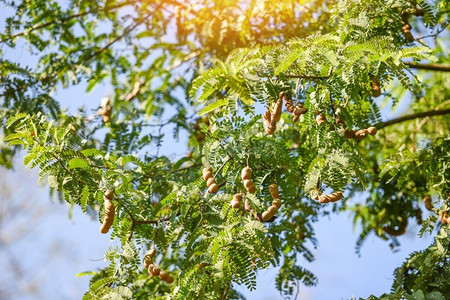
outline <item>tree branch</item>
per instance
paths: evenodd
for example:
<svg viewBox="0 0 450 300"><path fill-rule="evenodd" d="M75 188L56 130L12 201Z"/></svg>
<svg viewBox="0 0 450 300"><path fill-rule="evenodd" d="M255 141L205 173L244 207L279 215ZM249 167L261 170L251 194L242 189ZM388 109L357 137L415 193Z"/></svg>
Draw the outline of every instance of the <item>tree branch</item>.
<svg viewBox="0 0 450 300"><path fill-rule="evenodd" d="M403 63L411 68L425 70L435 71L450 72L450 64L433 64L417 63L407 62L403 62Z"/></svg>
<svg viewBox="0 0 450 300"><path fill-rule="evenodd" d="M440 115L450 114L450 109L444 109L442 110L434 110L407 115L402 117L397 118L384 122L379 123L374 126L378 129L381 129L386 127L392 125L406 121L411 120L418 118L435 116Z"/></svg>

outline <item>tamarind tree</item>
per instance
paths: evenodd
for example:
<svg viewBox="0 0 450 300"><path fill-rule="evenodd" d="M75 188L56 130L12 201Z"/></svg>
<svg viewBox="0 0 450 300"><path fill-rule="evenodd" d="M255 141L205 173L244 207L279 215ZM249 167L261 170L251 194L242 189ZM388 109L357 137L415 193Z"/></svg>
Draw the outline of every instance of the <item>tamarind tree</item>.
<svg viewBox="0 0 450 300"><path fill-rule="evenodd" d="M427 232L435 236L433 245L414 253L396 270L391 292L371 299L444 299L450 288L450 219L448 215L450 190L450 83L448 57L448 1L387 0L236 1L122 0L23 1L1 0L3 7L14 11L3 23L4 29L0 36L0 114L2 130L1 165L13 169L13 159L21 148L25 151L24 164L37 169L57 197L97 218L106 232L121 245L106 252L109 267L94 273L84 299L117 298L150 299L234 299L243 297L233 289L233 282L255 289L257 270L280 265L275 287L288 296L295 281L314 286L318 280L299 259L314 260L310 247L317 244L313 225L323 214L350 212L362 229L356 245L357 252L371 233L395 247L410 222L422 224L418 239ZM88 92L101 83L113 86L94 116L82 108L74 115L63 110L53 92L86 82ZM187 153L182 159L172 159L160 151L164 144L181 138ZM36 63L26 65L8 57L8 53L26 44ZM405 109L405 115L383 122L380 110L388 104ZM422 221L422 209L431 210Z"/></svg>

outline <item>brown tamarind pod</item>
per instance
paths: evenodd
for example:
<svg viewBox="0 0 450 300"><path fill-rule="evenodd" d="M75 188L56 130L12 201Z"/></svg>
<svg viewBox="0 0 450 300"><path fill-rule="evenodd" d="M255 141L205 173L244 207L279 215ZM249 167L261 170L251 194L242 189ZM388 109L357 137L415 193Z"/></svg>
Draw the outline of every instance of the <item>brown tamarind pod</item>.
<svg viewBox="0 0 450 300"><path fill-rule="evenodd" d="M431 197L428 195L426 195L423 200L425 204L425 206L427 209L427 210L431 211L433 210L433 206Z"/></svg>
<svg viewBox="0 0 450 300"><path fill-rule="evenodd" d="M365 129L362 129L355 132L355 139L358 141L360 141L367 137L368 133Z"/></svg>
<svg viewBox="0 0 450 300"><path fill-rule="evenodd" d="M270 212L266 211L265 210L262 214L262 220L265 221L269 221L273 216Z"/></svg>
<svg viewBox="0 0 450 300"><path fill-rule="evenodd" d="M293 104L292 99L286 99L285 102L285 106L287 111L291 113L294 111L294 108Z"/></svg>
<svg viewBox="0 0 450 300"><path fill-rule="evenodd" d="M280 92L278 100L274 103L271 119L271 123L273 124L279 121L281 117L282 109L283 102L284 92Z"/></svg>
<svg viewBox="0 0 450 300"><path fill-rule="evenodd" d="M161 269L159 276L160 279L167 282L168 279L170 275L166 272L162 270Z"/></svg>
<svg viewBox="0 0 450 300"><path fill-rule="evenodd" d="M372 127L367 128L367 133L371 135L375 135L377 132L377 128L372 126Z"/></svg>
<svg viewBox="0 0 450 300"><path fill-rule="evenodd" d="M415 209L415 214L416 220L418 225L421 225L423 221L422 218L422 211L419 207L416 211Z"/></svg>
<svg viewBox="0 0 450 300"><path fill-rule="evenodd" d="M212 194L216 194L218 191L218 185L215 183L214 183L210 185L208 189L208 192Z"/></svg>
<svg viewBox="0 0 450 300"><path fill-rule="evenodd" d="M202 172L203 174L207 172L212 172L212 167L206 167L208 168L203 168Z"/></svg>
<svg viewBox="0 0 450 300"><path fill-rule="evenodd" d="M105 197L110 200L112 200L114 196L114 191L112 190L107 190L104 195L104 197Z"/></svg>
<svg viewBox="0 0 450 300"><path fill-rule="evenodd" d="M273 205L279 208L282 206L282 203L280 199L279 198L275 198L272 202L272 206Z"/></svg>
<svg viewBox="0 0 450 300"><path fill-rule="evenodd" d="M205 262L201 262L198 266L198 269L201 270L205 267L209 265L209 264Z"/></svg>
<svg viewBox="0 0 450 300"><path fill-rule="evenodd" d="M249 193L253 193L252 194L256 192L256 187L252 180L250 179L245 179L244 182L244 186Z"/></svg>
<svg viewBox="0 0 450 300"><path fill-rule="evenodd" d="M350 139L355 138L355 132L354 130L346 129L344 131L344 135L345 137Z"/></svg>
<svg viewBox="0 0 450 300"><path fill-rule="evenodd" d="M414 40L414 38L410 31L411 30L405 30L407 29L403 30L402 30L405 37L408 42L413 42Z"/></svg>
<svg viewBox="0 0 450 300"><path fill-rule="evenodd" d="M241 179L244 180L251 179L252 177L252 171L250 167L244 167L241 172Z"/></svg>
<svg viewBox="0 0 450 300"><path fill-rule="evenodd" d="M404 24L404 26L402 27L402 31L409 30L413 29L411 28L413 27L409 24L408 23Z"/></svg>
<svg viewBox="0 0 450 300"><path fill-rule="evenodd" d="M276 124L273 124L273 125L270 123L265 122L264 125L264 129L266 134L271 135L275 133L276 129Z"/></svg>
<svg viewBox="0 0 450 300"><path fill-rule="evenodd" d="M245 210L249 211L253 210L251 208L251 206L250 202L246 199L244 203L244 206Z"/></svg>
<svg viewBox="0 0 450 300"><path fill-rule="evenodd" d="M212 172L210 171L206 171L208 172L204 172L203 175L204 180L206 181L211 178L213 177Z"/></svg>
<svg viewBox="0 0 450 300"><path fill-rule="evenodd" d="M279 198L279 192L277 184L274 183L269 186L269 191L272 197L275 198Z"/></svg>
<svg viewBox="0 0 450 300"><path fill-rule="evenodd" d="M335 202L340 200L340 198L341 200L343 196L342 192L338 191L339 192L334 192L330 194L331 202Z"/></svg>
<svg viewBox="0 0 450 300"><path fill-rule="evenodd" d="M424 10L419 8L416 8L413 10L413 14L418 17L421 17L425 15L425 14Z"/></svg>
<svg viewBox="0 0 450 300"><path fill-rule="evenodd" d="M143 259L148 258L151 260L156 256L156 249L154 248L150 250L149 250L144 257L145 258Z"/></svg>
<svg viewBox="0 0 450 300"><path fill-rule="evenodd" d="M410 15L410 13L409 9L405 9L407 10L401 12L401 16L402 20L404 23L408 23Z"/></svg>
<svg viewBox="0 0 450 300"><path fill-rule="evenodd" d="M160 275L161 269L157 266L153 264L150 264L148 268L149 273L150 273L155 276L156 276Z"/></svg>
<svg viewBox="0 0 450 300"><path fill-rule="evenodd" d="M450 224L450 217L447 212L448 211L441 211L440 214L440 219L443 224Z"/></svg>
<svg viewBox="0 0 450 300"><path fill-rule="evenodd" d="M211 178L207 179L207 187L211 186L212 184L216 183L214 178L210 177Z"/></svg>
<svg viewBox="0 0 450 300"><path fill-rule="evenodd" d="M271 205L267 210L272 216L276 214L278 211L278 207L274 205Z"/></svg>
<svg viewBox="0 0 450 300"><path fill-rule="evenodd" d="M373 77L371 84L371 90L373 97L379 97L381 94L381 90L379 84L379 82L374 78Z"/></svg>
<svg viewBox="0 0 450 300"><path fill-rule="evenodd" d="M396 226L399 228L395 229L395 228L390 226L382 228L387 233L392 236L398 236L404 234L406 231L408 220L406 217L400 217L400 225Z"/></svg>
<svg viewBox="0 0 450 300"><path fill-rule="evenodd" d="M322 203L327 203L331 202L331 197L327 194L321 194L323 195L319 196L319 202Z"/></svg>
<svg viewBox="0 0 450 300"><path fill-rule="evenodd" d="M169 273L165 281L165 282L169 284L173 283L174 279Z"/></svg>
<svg viewBox="0 0 450 300"><path fill-rule="evenodd" d="M106 234L108 232L114 221L115 209L115 207L111 200L105 197L104 198L104 202L105 216L104 221L100 229L100 232L104 234Z"/></svg>
<svg viewBox="0 0 450 300"><path fill-rule="evenodd" d="M317 121L318 125L320 125L325 122L326 122L326 116L323 114L319 114L316 118L316 123Z"/></svg>
<svg viewBox="0 0 450 300"><path fill-rule="evenodd" d="M237 209L239 208L241 203L240 202L240 201L233 199L231 202L231 207Z"/></svg>

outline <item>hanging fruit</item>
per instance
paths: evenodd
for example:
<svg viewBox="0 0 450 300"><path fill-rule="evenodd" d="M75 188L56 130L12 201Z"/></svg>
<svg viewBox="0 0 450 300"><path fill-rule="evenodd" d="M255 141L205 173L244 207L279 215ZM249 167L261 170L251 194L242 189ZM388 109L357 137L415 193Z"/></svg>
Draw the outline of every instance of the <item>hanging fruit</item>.
<svg viewBox="0 0 450 300"><path fill-rule="evenodd" d="M100 228L100 232L104 234L108 232L114 221L115 211L115 207L112 201L112 200L114 196L114 191L108 190L104 195L104 205L105 217L102 225Z"/></svg>
<svg viewBox="0 0 450 300"><path fill-rule="evenodd" d="M216 183L214 177L213 179L212 168L210 167L203 169L203 177L207 184L208 190L208 192L212 194L216 194L218 191L218 186Z"/></svg>

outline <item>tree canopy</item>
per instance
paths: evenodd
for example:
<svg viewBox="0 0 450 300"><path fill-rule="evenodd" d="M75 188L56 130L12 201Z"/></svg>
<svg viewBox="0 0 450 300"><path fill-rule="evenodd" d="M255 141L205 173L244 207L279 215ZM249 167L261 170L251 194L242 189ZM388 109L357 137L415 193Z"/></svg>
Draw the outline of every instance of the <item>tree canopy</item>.
<svg viewBox="0 0 450 300"><path fill-rule="evenodd" d="M300 260L314 261L311 248L317 244L313 226L323 215L350 212L361 231L355 246L357 253L370 233L385 241L394 249L400 245L397 239L412 221L422 225L418 238L427 233L435 235L434 243L422 251L416 251L396 270L391 292L370 299L444 299L450 288L450 214L450 83L448 55L448 2L444 0L427 1L397 0L226 1L130 0L15 1L1 0L2 5L15 12L5 20L0 39L0 114L2 129L0 164L9 169L21 149L25 150L24 164L39 169L40 176L60 199L97 218L102 231L121 243L104 254L110 267L92 273L91 284L83 299L115 298L152 299L238 299L243 297L232 286L234 282L255 289L258 270L280 265L275 287L284 295L291 295L297 282L314 286L319 279ZM93 114L82 107L73 115L62 109L53 92L86 82L88 93L101 83L113 86L112 92L99 101L99 110ZM35 60L31 65L9 58L7 53L25 45ZM175 160L159 150L165 145L179 141L187 156ZM383 121L381 110L387 106L404 109L405 115ZM431 211L422 218L424 209Z"/></svg>

